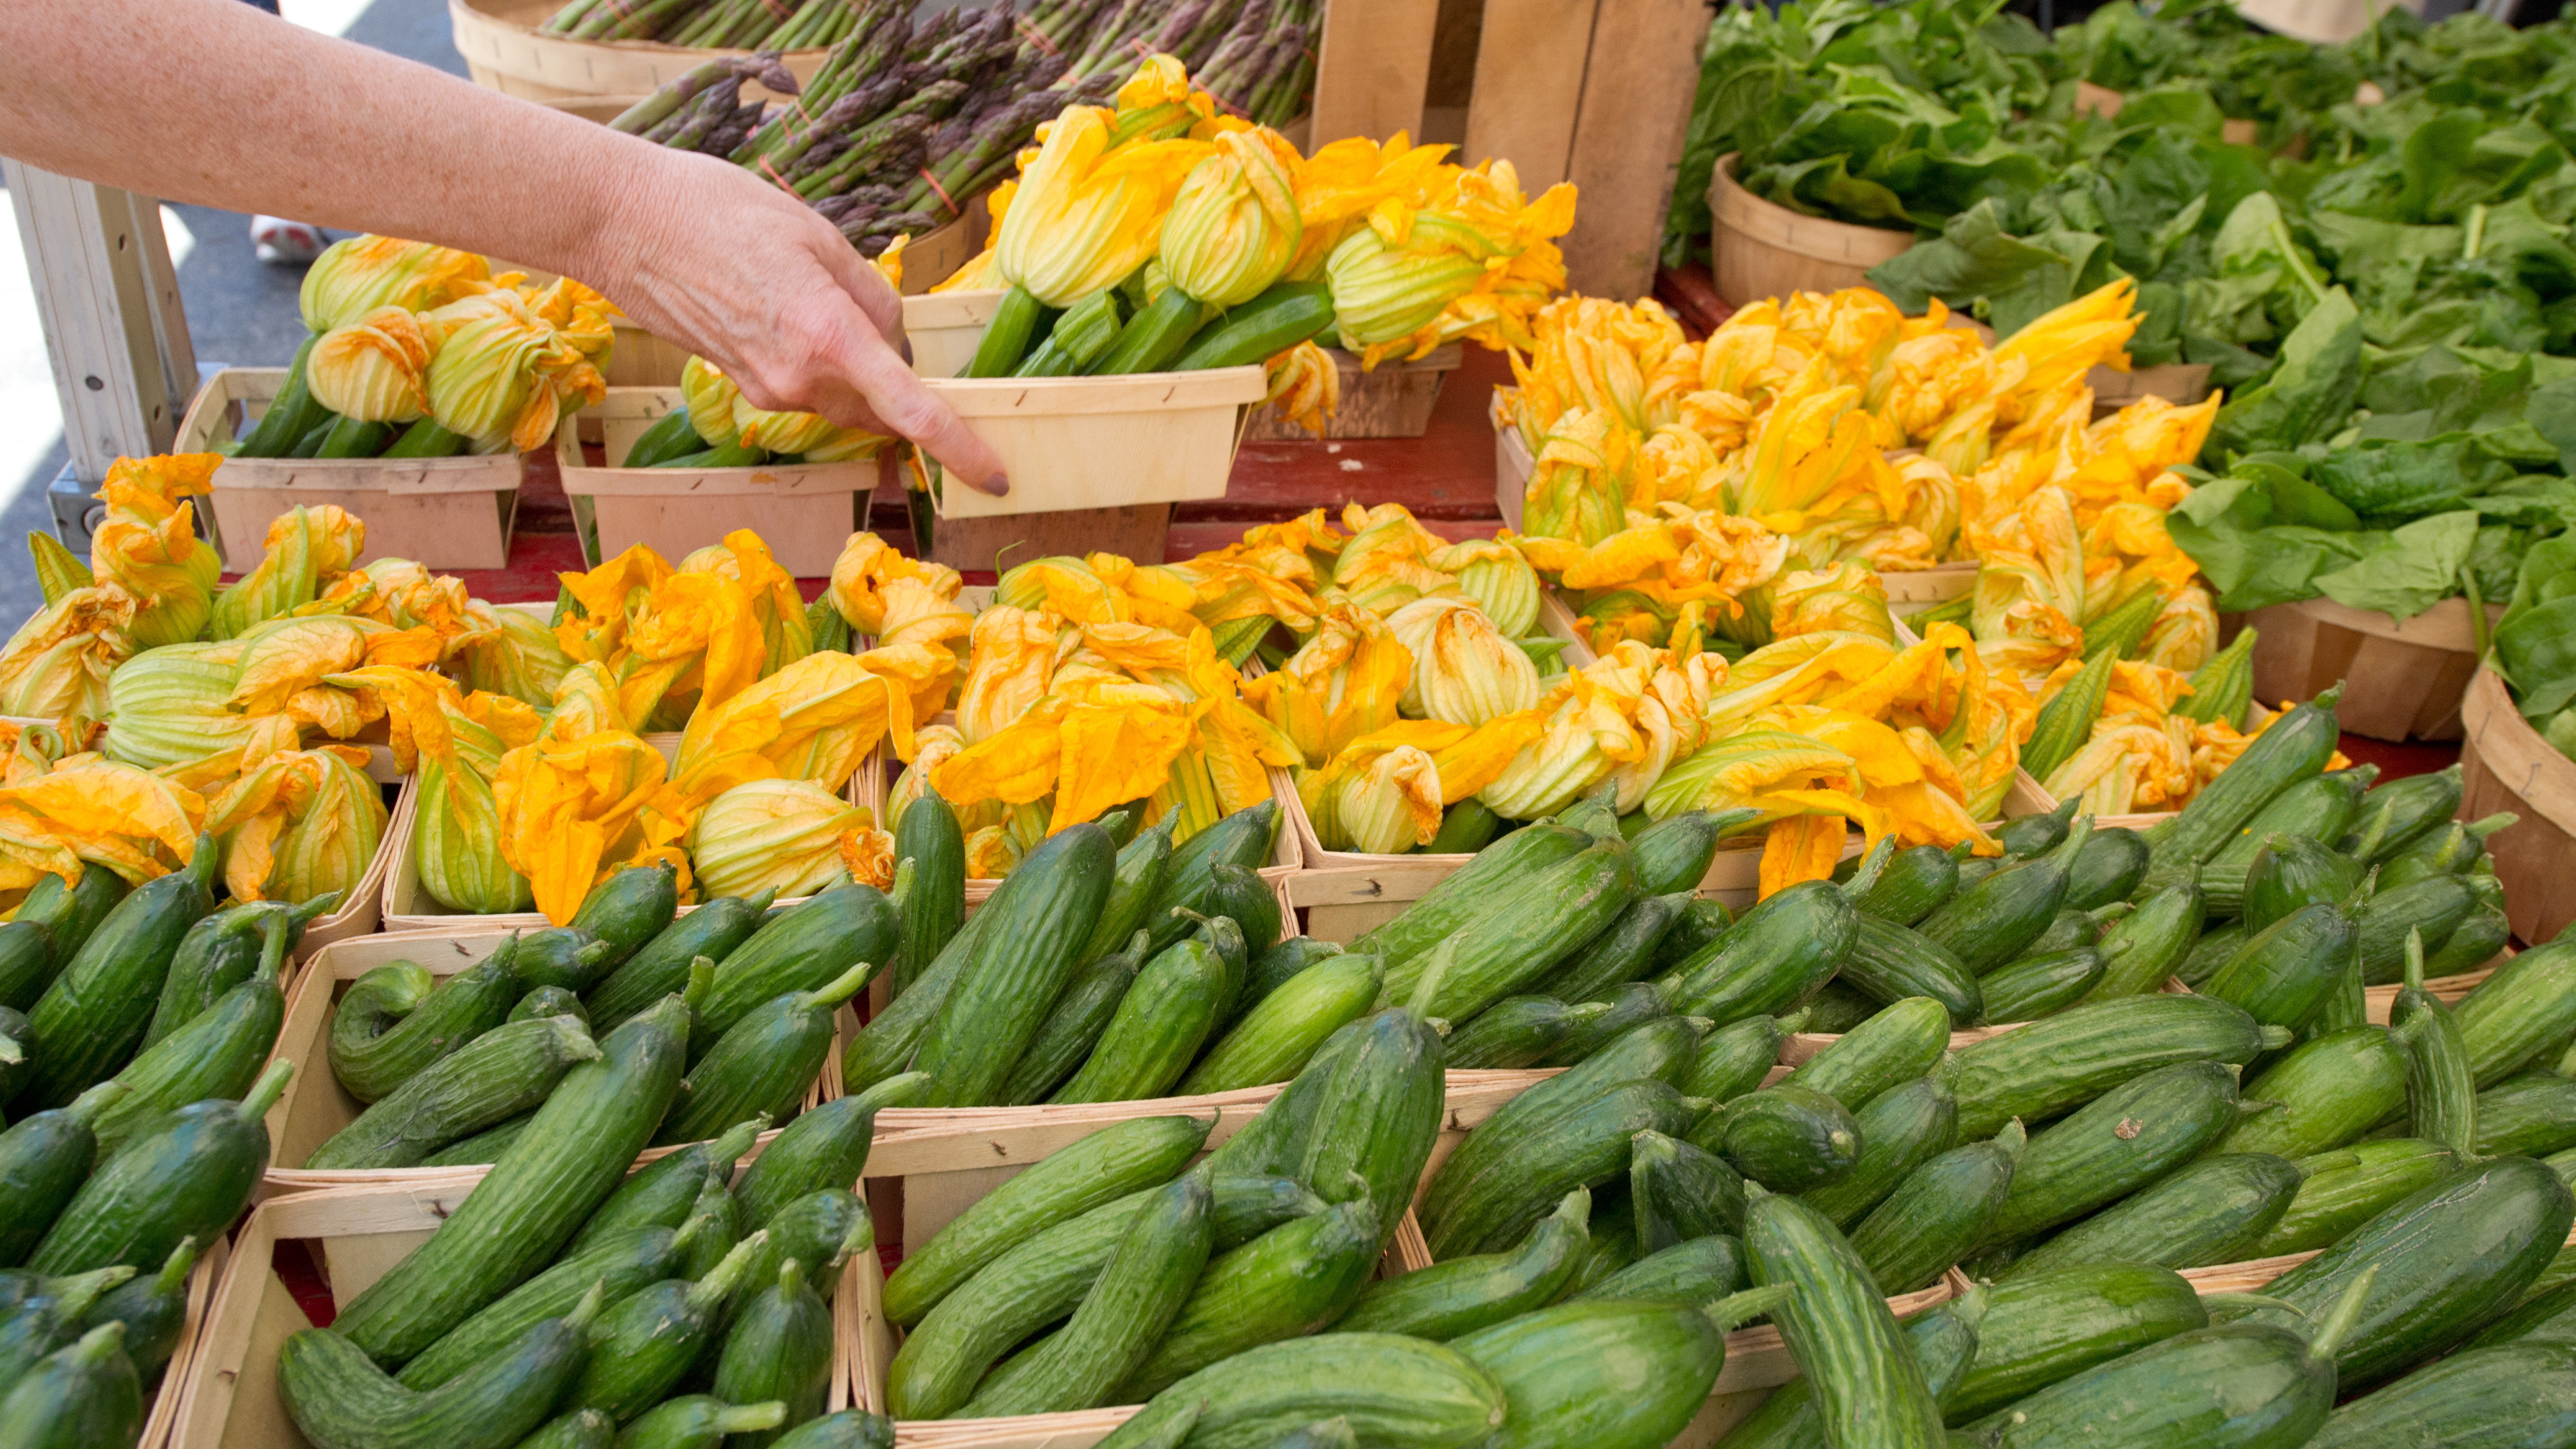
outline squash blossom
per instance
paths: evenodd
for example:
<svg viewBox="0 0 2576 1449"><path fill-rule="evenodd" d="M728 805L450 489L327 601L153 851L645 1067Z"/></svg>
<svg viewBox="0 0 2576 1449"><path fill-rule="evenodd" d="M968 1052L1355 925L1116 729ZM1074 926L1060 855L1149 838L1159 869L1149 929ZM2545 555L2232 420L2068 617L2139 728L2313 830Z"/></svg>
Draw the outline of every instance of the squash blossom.
<svg viewBox="0 0 2576 1449"><path fill-rule="evenodd" d="M765 541L753 530L737 529L726 534L722 542L693 551L679 565L679 573L713 573L739 584L749 599L764 640L763 674L771 674L814 651L811 630L793 577L775 561Z"/></svg>
<svg viewBox="0 0 2576 1449"><path fill-rule="evenodd" d="M1155 255L1168 215L1187 175L1214 150L1208 141L1160 136L1150 119L1157 108L1206 117L1213 105L1202 95L1136 107L1123 91L1118 112L1078 105L1066 107L1046 129L1037 156L1023 167L1014 196L1000 220L994 245L994 269L1006 283L1023 288L1046 305L1062 308L1124 280ZM1120 137L1133 126L1143 127L1132 140Z"/></svg>
<svg viewBox="0 0 2576 1449"><path fill-rule="evenodd" d="M1279 278L1297 252L1302 232L1291 169L1298 160L1294 147L1265 127L1225 132L1214 138L1215 151L1188 172L1163 224L1159 257L1172 285L1203 303L1226 309L1250 301Z"/></svg>
<svg viewBox="0 0 2576 1449"><path fill-rule="evenodd" d="M1243 698L1296 746L1305 765L1319 768L1357 740L1394 724L1414 669L1412 655L1378 616L1344 601L1327 600L1313 633L1279 668L1243 682Z"/></svg>
<svg viewBox="0 0 2576 1449"><path fill-rule="evenodd" d="M680 386L693 431L712 448L734 445L739 437L735 414L740 398L738 387L720 367L694 354L684 363Z"/></svg>
<svg viewBox="0 0 2576 1449"><path fill-rule="evenodd" d="M424 243L367 234L331 244L307 269L298 296L306 327L316 333L325 333L353 322L380 307L396 307L412 313L434 309L493 283L490 264L481 256Z"/></svg>
<svg viewBox="0 0 2576 1449"><path fill-rule="evenodd" d="M145 650L196 640L204 631L222 564L214 549L196 537L190 497L210 492L212 475L223 460L216 453L117 459L97 495L106 505L104 518L92 537L91 568L98 581L115 583L139 603L131 630L136 647Z"/></svg>
<svg viewBox="0 0 2576 1449"><path fill-rule="evenodd" d="M217 640L235 638L257 624L295 612L311 602L349 570L364 548L365 526L361 520L335 505L294 506L270 521L265 538L265 552L260 562L217 596L211 611L209 635Z"/></svg>
<svg viewBox="0 0 2576 1449"><path fill-rule="evenodd" d="M1324 436L1327 421L1337 412L1340 393L1339 367L1323 349L1309 339L1265 362L1266 388L1264 402L1277 407L1287 418L1317 438Z"/></svg>
<svg viewBox="0 0 2576 1449"><path fill-rule="evenodd" d="M414 314L399 307L381 307L321 335L306 360L306 379L314 397L333 412L364 422L401 422L419 418L429 407L425 377L432 358L432 346Z"/></svg>
<svg viewBox="0 0 2576 1449"><path fill-rule="evenodd" d="M0 649L0 714L52 720L77 734L77 722L104 720L111 706L110 681L114 670L136 652L130 631L136 612L135 600L121 588L111 583L75 589L33 614Z"/></svg>
<svg viewBox="0 0 2576 1449"><path fill-rule="evenodd" d="M117 667L109 679L108 731L101 748L108 760L166 774L191 787L216 783L236 774L245 755L256 749L259 757L298 745L299 736L293 721L274 715L245 715L227 704L237 678L242 645L237 641L223 644L185 644L145 650Z"/></svg>
<svg viewBox="0 0 2576 1449"><path fill-rule="evenodd" d="M844 854L859 855L872 822L868 812L816 782L798 779L764 779L744 782L724 791L707 804L686 841L698 882L711 894L743 896L774 888L781 899L811 895L852 876Z"/></svg>
<svg viewBox="0 0 2576 1449"><path fill-rule="evenodd" d="M478 600L468 610L469 629L458 637L449 663L466 689L507 695L533 707L547 707L572 663L550 626L541 617L522 610L498 608Z"/></svg>
<svg viewBox="0 0 2576 1449"><path fill-rule="evenodd" d="M1413 658L1412 676L1399 705L1405 714L1471 726L1536 706L1541 688L1537 668L1529 655L1501 634L1472 599L1451 592L1422 598L1388 615L1387 627Z"/></svg>
<svg viewBox="0 0 2576 1449"><path fill-rule="evenodd" d="M1473 169L1442 167L1414 208L1381 203L1372 213L1366 230L1355 230L1335 247L1325 267L1332 287L1341 342L1369 367L1390 354L1419 358L1449 339L1470 336L1498 348L1528 343L1527 321L1563 283L1563 264L1553 239L1571 230L1575 207L1575 188L1562 182L1533 202L1524 197L1515 171L1507 160L1491 160Z"/></svg>
<svg viewBox="0 0 2576 1449"><path fill-rule="evenodd" d="M210 802L204 831L222 841L226 886L238 901L277 900L296 905L335 890L345 902L353 899L381 840L388 818L379 789L365 774L366 751L348 746L326 746L314 749L282 752L252 767Z"/></svg>
<svg viewBox="0 0 2576 1449"><path fill-rule="evenodd" d="M604 398L605 382L593 358L604 354L610 325L600 307L577 302L564 289L579 285L563 281L540 293L502 287L454 302L422 316L422 326L434 352L426 376L429 415L443 426L489 448L506 442L519 451L532 451L551 437L561 414Z"/></svg>
<svg viewBox="0 0 2576 1449"><path fill-rule="evenodd" d="M663 781L667 764L659 752L629 731L603 730L573 740L541 737L504 755L491 781L501 855L512 869L527 879L536 907L557 925L568 923L598 880L638 851L643 843L633 830L638 813Z"/></svg>
<svg viewBox="0 0 2576 1449"><path fill-rule="evenodd" d="M201 795L157 774L84 754L39 771L25 770L0 788L0 889L23 889L47 873L75 883L88 865L104 866L133 885L190 865L200 848L212 848L201 836L207 806Z"/></svg>

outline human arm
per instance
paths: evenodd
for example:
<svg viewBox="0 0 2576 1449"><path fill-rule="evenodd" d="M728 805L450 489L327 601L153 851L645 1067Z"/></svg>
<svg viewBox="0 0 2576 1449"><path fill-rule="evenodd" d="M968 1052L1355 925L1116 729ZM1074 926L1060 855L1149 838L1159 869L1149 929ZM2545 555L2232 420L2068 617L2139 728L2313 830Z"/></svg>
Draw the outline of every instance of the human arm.
<svg viewBox="0 0 2576 1449"><path fill-rule="evenodd" d="M670 150L367 48L311 33L230 0L8 0L0 6L0 151L41 168L167 199L440 243L574 276L602 290L644 328L720 363L756 405L818 412L840 424L899 434L920 443L959 481L1007 492L996 455L914 377L900 355L900 302L878 273L803 202L721 159Z"/></svg>

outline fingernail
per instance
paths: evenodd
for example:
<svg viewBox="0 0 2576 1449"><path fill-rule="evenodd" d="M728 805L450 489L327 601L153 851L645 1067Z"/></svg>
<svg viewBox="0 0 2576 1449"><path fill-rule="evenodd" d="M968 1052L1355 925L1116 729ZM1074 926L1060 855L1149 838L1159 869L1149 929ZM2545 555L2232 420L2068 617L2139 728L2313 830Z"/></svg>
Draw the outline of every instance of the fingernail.
<svg viewBox="0 0 2576 1449"><path fill-rule="evenodd" d="M1006 496L1011 492L1009 480L1005 474L996 473L986 478L979 486L982 490L993 496Z"/></svg>

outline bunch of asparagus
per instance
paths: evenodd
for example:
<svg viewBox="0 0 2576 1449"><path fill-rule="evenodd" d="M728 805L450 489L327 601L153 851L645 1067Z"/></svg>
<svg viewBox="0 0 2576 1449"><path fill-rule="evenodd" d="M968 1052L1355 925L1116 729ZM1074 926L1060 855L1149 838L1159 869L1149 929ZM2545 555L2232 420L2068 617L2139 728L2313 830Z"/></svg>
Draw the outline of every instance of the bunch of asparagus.
<svg viewBox="0 0 2576 1449"><path fill-rule="evenodd" d="M540 28L542 32L592 40L655 40L674 45L717 48L806 49L833 45L857 32L860 7L852 0L571 0Z"/></svg>
<svg viewBox="0 0 2576 1449"><path fill-rule="evenodd" d="M727 157L794 191L834 223L864 253L874 257L897 235L921 233L955 217L968 199L1005 176L1038 127L1068 104L1107 105L1141 56L1161 52L1179 56L1212 94L1263 124L1282 124L1305 111L1313 70L1306 39L1319 0L1038 0L1024 13L1010 4L915 17L916 0L832 0L848 11L845 35L801 88L774 50L701 64L621 115L612 126L668 146ZM647 9L676 0L580 0L583 4ZM781 104L743 95L751 81L791 102Z"/></svg>

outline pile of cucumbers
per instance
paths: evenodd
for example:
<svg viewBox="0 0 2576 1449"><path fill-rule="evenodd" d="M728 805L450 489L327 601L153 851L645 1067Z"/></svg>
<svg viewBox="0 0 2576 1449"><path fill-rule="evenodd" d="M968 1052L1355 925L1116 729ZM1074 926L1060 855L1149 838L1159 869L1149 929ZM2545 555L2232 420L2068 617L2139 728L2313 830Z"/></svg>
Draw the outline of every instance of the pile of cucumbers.
<svg viewBox="0 0 2576 1449"><path fill-rule="evenodd" d="M971 917L964 915L964 841L955 813L935 793L926 793L899 816L895 830L902 940L892 981L894 997L844 1053L843 1082L852 1091L910 1069L929 1074L923 1106L950 1107L1106 1102L1219 1092L1289 1081L1336 1031L1369 1013L1382 995L1377 959L1304 938L1288 939L1278 897L1256 871L1269 857L1282 819L1275 801L1238 811L1175 846L1172 817L1143 828L1141 802L1058 832L1028 854Z"/></svg>
<svg viewBox="0 0 2576 1449"><path fill-rule="evenodd" d="M721 1443L801 1449L887 1449L893 1431L886 1420L854 1410L825 1415L836 1349L831 1302L851 1255L874 1250L873 1226L857 1192L878 1110L919 1086L909 1077L803 1114L745 1167L757 1120L626 1171L681 1092L691 1006L668 994L603 1034L598 1055L569 1071L530 1127L422 1246L342 1307L331 1327L295 1333L279 1351L279 1394L306 1439L320 1449L610 1449L714 1449Z"/></svg>
<svg viewBox="0 0 2576 1449"><path fill-rule="evenodd" d="M142 1433L146 1395L158 1385L183 1336L191 1276L201 1255L248 1208L271 1148L264 1118L284 1090L292 1068L278 1061L261 1072L242 1099L199 1100L153 1114L110 1145L99 1130L138 1095L122 1081L99 1082L63 1107L33 1112L0 1134L0 1445L129 1449Z"/></svg>
<svg viewBox="0 0 2576 1449"><path fill-rule="evenodd" d="M885 1286L885 1316L909 1330L888 1375L889 1408L898 1420L1010 1416L1139 1403L1219 1366L1370 1308L1370 1280L1411 1199L1444 1120L1442 1047L1437 1029L1404 1008L1388 1008L1340 1027L1275 1101L1193 1166L1215 1121L1175 1115L1120 1122L1039 1160L908 1252ZM1405 1388L1390 1381L1377 1391L1399 1397Z"/></svg>
<svg viewBox="0 0 2576 1449"><path fill-rule="evenodd" d="M1098 291L1064 308L1050 308L1016 285L1004 294L964 374L968 378L1051 377L1185 371L1259 364L1327 331L1335 321L1335 309L1329 287L1323 282L1280 282L1231 310L1204 304L1167 285L1157 295L1147 296L1144 269L1127 283Z"/></svg>
<svg viewBox="0 0 2576 1449"><path fill-rule="evenodd" d="M68 1107L103 1082L115 1080L127 1090L96 1110L93 1130L102 1153L112 1151L162 1115L202 1099L242 1099L274 1048L284 1013L283 977L306 925L336 905L336 891L301 905L249 901L218 907L212 888L222 855L214 839L200 837L191 865L130 889L111 870L93 864L74 885L43 875L0 931L0 1100L12 1118Z"/></svg>
<svg viewBox="0 0 2576 1449"><path fill-rule="evenodd" d="M774 911L769 896L721 897L678 916L676 873L666 863L620 869L595 887L568 925L512 935L482 961L442 979L411 961L388 963L354 980L335 1008L327 1043L332 1076L365 1110L297 1167L326 1171L465 1166L498 1161L577 1066L600 1059L603 1037L671 995L688 1005L686 1075L670 1110L652 1129L648 1144L703 1143L743 1123L782 1123L798 1110L829 1057L835 1011L891 960L897 941L895 905L873 886L849 882Z"/></svg>

